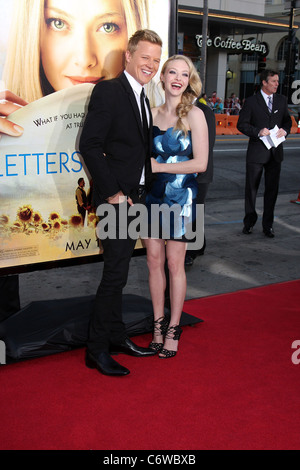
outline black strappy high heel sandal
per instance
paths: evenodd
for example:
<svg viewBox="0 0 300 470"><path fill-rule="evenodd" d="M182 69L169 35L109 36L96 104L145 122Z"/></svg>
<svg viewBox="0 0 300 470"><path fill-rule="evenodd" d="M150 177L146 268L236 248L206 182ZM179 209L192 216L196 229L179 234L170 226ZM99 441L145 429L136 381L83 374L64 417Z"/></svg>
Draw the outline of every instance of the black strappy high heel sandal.
<svg viewBox="0 0 300 470"><path fill-rule="evenodd" d="M157 335L161 335L163 336L166 334L168 326L168 321L165 317L161 317L154 321L154 329L153 336ZM158 343L153 341L149 344L149 348L150 348L158 352L160 352L163 348L163 343Z"/></svg>
<svg viewBox="0 0 300 470"><path fill-rule="evenodd" d="M175 341L180 339L181 334L182 330L179 325L175 325L168 328L166 334L165 339L171 339ZM159 358L170 358L175 356L177 352L178 351L169 350L165 348L162 348L159 355Z"/></svg>

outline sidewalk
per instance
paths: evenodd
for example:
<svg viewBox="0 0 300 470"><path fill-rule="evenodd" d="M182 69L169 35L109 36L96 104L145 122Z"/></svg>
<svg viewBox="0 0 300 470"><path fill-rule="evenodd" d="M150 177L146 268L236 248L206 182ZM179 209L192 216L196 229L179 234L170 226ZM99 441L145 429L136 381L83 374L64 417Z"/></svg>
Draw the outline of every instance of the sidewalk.
<svg viewBox="0 0 300 470"><path fill-rule="evenodd" d="M290 199L295 199L295 192L280 194L276 206L274 227L275 239L267 239L262 232L260 217L251 235L242 235L243 199L228 199L224 200L208 199L206 204L205 227L207 246L204 255L196 259L193 266L186 269L188 285L186 299L196 298L230 292L275 283L300 279L300 205L290 203ZM23 274L19 274L20 290L20 299L22 308L33 301L40 300L69 298L81 296L94 295L100 281L103 263L99 262L84 265ZM145 256L132 257L128 283L123 293L140 295L146 298L150 298L148 287L148 274ZM257 209L260 216L262 207L262 197L258 197L257 202Z"/></svg>

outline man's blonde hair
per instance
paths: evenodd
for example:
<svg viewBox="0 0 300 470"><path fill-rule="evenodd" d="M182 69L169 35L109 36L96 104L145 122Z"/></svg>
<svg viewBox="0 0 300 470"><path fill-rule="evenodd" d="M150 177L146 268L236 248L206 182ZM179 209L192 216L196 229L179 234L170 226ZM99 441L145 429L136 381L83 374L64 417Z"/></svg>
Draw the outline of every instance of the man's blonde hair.
<svg viewBox="0 0 300 470"><path fill-rule="evenodd" d="M151 30L147 29L142 29L144 30L139 30L137 31L130 37L127 48L131 55L135 52L139 43L139 42L144 41L151 42L149 43L160 45L158 46L162 47L162 40L159 35L155 32Z"/></svg>

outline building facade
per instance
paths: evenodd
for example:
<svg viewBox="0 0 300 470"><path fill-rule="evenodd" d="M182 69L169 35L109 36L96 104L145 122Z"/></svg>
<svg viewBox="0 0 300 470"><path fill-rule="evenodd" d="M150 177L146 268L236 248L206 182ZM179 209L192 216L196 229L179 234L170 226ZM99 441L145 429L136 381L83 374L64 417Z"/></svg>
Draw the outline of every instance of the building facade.
<svg viewBox="0 0 300 470"><path fill-rule="evenodd" d="M208 0L208 12L207 16L202 0L179 0L178 9L178 52L188 55L193 61L201 76L204 64L200 62L205 59L205 91L208 97L215 91L224 100L233 93L242 100L255 92L259 85L259 72L265 67L277 70L280 76L280 92L283 92L290 36L292 31L294 45L297 49L297 54L293 56L293 62L299 52L300 29L298 23L300 8L291 8L292 4L283 0L253 0L249 1L239 0ZM300 66L296 64L293 71L293 80L300 79ZM203 47L206 47L206 54L203 54ZM291 12L293 13L291 24Z"/></svg>

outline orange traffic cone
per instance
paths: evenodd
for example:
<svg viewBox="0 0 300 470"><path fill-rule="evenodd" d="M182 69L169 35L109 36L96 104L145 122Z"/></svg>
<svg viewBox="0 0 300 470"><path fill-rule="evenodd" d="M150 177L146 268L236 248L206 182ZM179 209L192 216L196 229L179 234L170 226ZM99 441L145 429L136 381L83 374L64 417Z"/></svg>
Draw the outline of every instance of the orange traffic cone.
<svg viewBox="0 0 300 470"><path fill-rule="evenodd" d="M300 134L300 120L299 118L298 123L297 134Z"/></svg>
<svg viewBox="0 0 300 470"><path fill-rule="evenodd" d="M293 203L300 204L300 193L299 191L298 197L296 200L292 200L289 202ZM298 128L299 130L299 127Z"/></svg>

